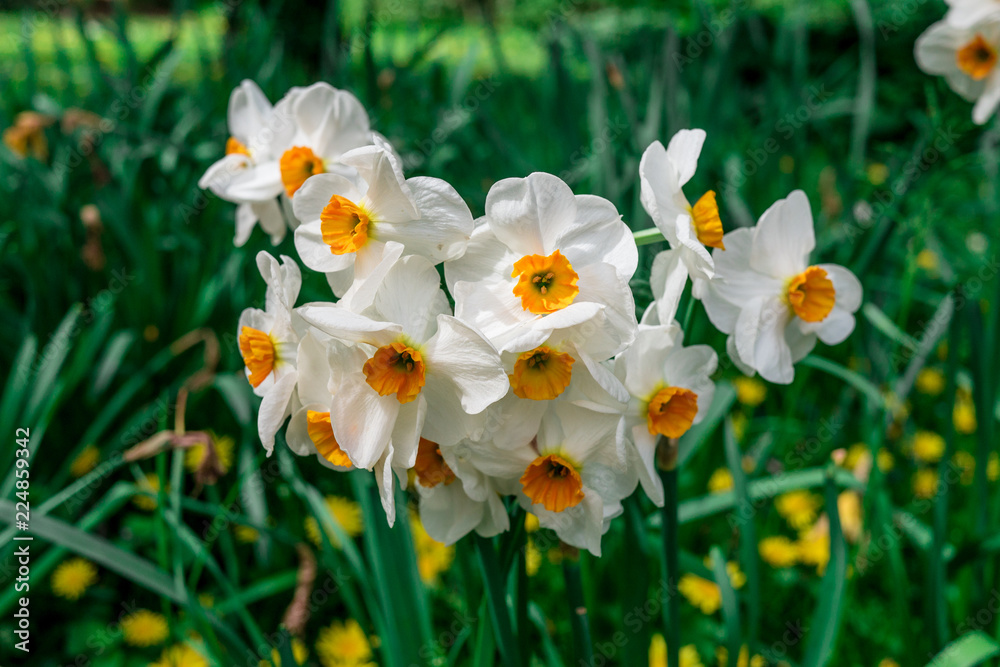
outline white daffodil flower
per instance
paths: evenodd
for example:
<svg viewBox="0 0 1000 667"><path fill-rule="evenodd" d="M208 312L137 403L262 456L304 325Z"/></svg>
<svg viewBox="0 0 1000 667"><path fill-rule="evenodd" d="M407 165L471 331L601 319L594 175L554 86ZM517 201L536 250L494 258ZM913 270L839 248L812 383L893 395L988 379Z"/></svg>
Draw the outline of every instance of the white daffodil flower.
<svg viewBox="0 0 1000 667"><path fill-rule="evenodd" d="M480 445L472 450L473 461L478 469L496 480L497 488L506 493L515 493L523 507L537 516L541 526L554 530L562 541L600 556L601 537L609 525L608 520L621 512L621 501L635 489L637 482L636 472L619 455L617 444L621 423L619 415L612 412L601 412L561 401L554 404L544 417L536 438L520 448L503 450L487 445Z"/></svg>
<svg viewBox="0 0 1000 667"><path fill-rule="evenodd" d="M429 535L437 541L450 545L474 530L484 537L491 537L510 528L506 508L491 479L475 468L470 461L470 442L466 441L450 447L443 447L422 437L419 443L415 466L415 484L419 499L419 511L422 522Z"/></svg>
<svg viewBox="0 0 1000 667"><path fill-rule="evenodd" d="M946 20L933 24L917 40L915 46L915 57L920 68L929 74L944 76L952 90L968 101L974 101L973 118L975 123L982 125L994 114L1000 102L1000 67L997 62L1000 51L1000 12L970 22L960 27Z"/></svg>
<svg viewBox="0 0 1000 667"><path fill-rule="evenodd" d="M950 24L958 28L970 28L984 20L1000 15L1000 0L945 0L949 7L945 20Z"/></svg>
<svg viewBox="0 0 1000 667"><path fill-rule="evenodd" d="M715 254L716 276L711 282L696 281L694 288L714 326L730 336L727 347L733 360L745 371L752 368L768 381L783 384L791 383L794 377L794 363L804 357L814 346L817 338L830 345L842 342L854 330L856 312L862 300L862 287L857 278L846 268L831 264L809 265L809 256L815 247L812 213L806 195L798 189L766 210L754 229L739 229L725 235L726 253Z"/></svg>
<svg viewBox="0 0 1000 667"><path fill-rule="evenodd" d="M281 264L271 255L263 251L257 254L257 266L267 286L264 310L253 308L245 309L239 319L237 334L239 347L245 366L245 372L255 394L262 398L258 416L258 428L262 442L269 455L273 450L275 434L290 412L292 395L298 382L297 363L297 350L300 334L304 333L302 324L293 310L301 285L301 273L294 260L286 256L281 257Z"/></svg>
<svg viewBox="0 0 1000 667"><path fill-rule="evenodd" d="M401 259L388 270L371 299L371 304L359 314L332 304L309 304L297 309L305 321L336 340L329 345L334 399L329 409L335 440L357 468L374 469L379 462L384 462L379 482L382 501L391 522L395 517L390 467L405 478L405 471L414 466L420 436L447 447L476 433L478 416L508 391L509 385L496 350L479 332L452 316L437 271L428 259L411 255Z"/></svg>
<svg viewBox="0 0 1000 667"><path fill-rule="evenodd" d="M503 352L526 353L551 343L571 344L576 351L598 361L609 358L632 342L636 327L633 298L628 283L636 269L639 254L631 233L610 201L591 195L574 195L568 185L551 174L534 173L526 178L509 178L494 184L487 196L485 217L479 220L465 255L444 265L447 282L456 303L456 317L473 324Z"/></svg>
<svg viewBox="0 0 1000 667"><path fill-rule="evenodd" d="M293 397L293 406L285 438L290 449L300 456L314 454L324 466L340 471L353 469L353 464L337 442L333 433L330 415L330 406L333 400L332 375L329 360L328 336L311 327L299 342L297 357L298 376L296 393Z"/></svg>
<svg viewBox="0 0 1000 667"><path fill-rule="evenodd" d="M376 137L375 145L357 149L340 157L341 163L355 171L354 178L332 173L314 176L305 182L294 199L295 215L304 223L295 231L295 244L302 260L308 267L325 273L335 294L342 296L355 279L365 277L380 260L386 243L395 242L402 245L406 253L423 256L435 264L464 254L473 226L473 219L468 207L451 185L439 179L426 177L405 179L398 160L387 143Z"/></svg>
<svg viewBox="0 0 1000 667"><path fill-rule="evenodd" d="M670 271L662 278L685 282L687 275L700 279L711 279L714 273L713 259L706 248L725 249L723 243L723 230L714 191L709 190L691 206L682 189L695 173L699 156L706 137L704 129L680 130L671 139L667 148L656 140L645 151L640 162L641 203L672 248L668 253Z"/></svg>
<svg viewBox="0 0 1000 667"><path fill-rule="evenodd" d="M245 244L258 221L265 232L269 234L273 244L279 243L285 236L287 225L275 195L262 199L244 199L241 195L243 183L253 179L258 167L269 164L275 159L274 146L284 141L290 141L294 130L286 109L295 95L291 94L275 109L254 81L244 80L231 94L228 106L228 124L230 135L225 148L225 156L211 165L199 181L199 187L210 190L221 198L238 204L236 215L236 229L234 244L239 247Z"/></svg>
<svg viewBox="0 0 1000 667"><path fill-rule="evenodd" d="M683 346L683 331L675 324L659 326L640 325L635 343L615 359L615 372L631 395L624 415L630 457L637 467L640 482L648 497L660 507L664 501L662 483L656 471L655 452L658 437L678 438L703 419L714 397L715 386L710 378L717 368L718 356L708 345Z"/></svg>

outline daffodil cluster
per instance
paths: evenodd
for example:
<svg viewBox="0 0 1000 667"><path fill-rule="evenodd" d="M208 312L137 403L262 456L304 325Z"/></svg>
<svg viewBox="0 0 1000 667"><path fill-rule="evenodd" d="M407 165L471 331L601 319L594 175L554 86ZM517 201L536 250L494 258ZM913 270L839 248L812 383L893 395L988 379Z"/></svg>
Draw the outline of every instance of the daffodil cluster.
<svg viewBox="0 0 1000 667"><path fill-rule="evenodd" d="M915 56L919 67L929 74L944 76L950 88L967 100L975 103L972 116L975 123L982 125L993 115L1000 104L1000 64L997 57L1000 52L1000 3L995 0L947 0L949 9L944 19L930 26L918 39L915 46Z"/></svg>
<svg viewBox="0 0 1000 667"><path fill-rule="evenodd" d="M657 141L644 153L640 169L642 202L672 248L655 258L651 285L656 298L639 324L630 284L639 263L636 241L612 202L597 196L576 193L555 175L535 173L494 183L478 220L452 186L439 178L407 177L391 144L371 130L364 109L352 95L323 84L293 90L273 107L251 81L232 93L227 156L211 167L201 182L238 205L236 244L243 244L257 220L276 243L290 227L299 258L308 269L324 274L336 301L298 304L302 276L295 259L261 252L256 261L267 288L264 309L246 309L237 328L247 379L261 399L258 427L267 452L287 419L286 443L298 455L313 455L331 469L373 471L389 523L395 520L395 484L414 485L423 526L432 538L449 545L473 530L488 537L510 527L504 496L511 497L566 543L600 555L601 537L639 483L654 502L663 504L663 491L654 460L658 438L677 439L703 418L712 402L718 357L708 345L687 345L674 315L689 277L713 324L729 335L731 356L740 368L775 382L791 382L794 364L819 340L836 344L850 333L862 293L857 278L841 267L808 263L814 244L811 213L805 195L797 191L767 210L757 227L724 234L713 191L690 203L681 190L695 172L705 132L682 130L665 147Z"/></svg>

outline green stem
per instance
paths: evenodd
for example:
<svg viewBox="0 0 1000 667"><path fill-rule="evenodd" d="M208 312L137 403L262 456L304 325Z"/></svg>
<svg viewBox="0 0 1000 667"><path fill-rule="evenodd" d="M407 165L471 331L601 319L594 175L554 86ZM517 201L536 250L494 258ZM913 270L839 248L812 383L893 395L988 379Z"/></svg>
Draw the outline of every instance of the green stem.
<svg viewBox="0 0 1000 667"><path fill-rule="evenodd" d="M666 581L668 594L664 624L664 635L667 646L667 667L679 667L680 634L679 611L679 601L677 589L680 574L678 532L679 519L678 512L678 473L676 465L676 443L661 437L658 446L658 453L660 457L660 475L664 489L664 505L662 509L662 530L664 561L664 577Z"/></svg>
<svg viewBox="0 0 1000 667"><path fill-rule="evenodd" d="M563 563L563 568L568 600L571 610L571 622L573 633L577 665L593 665L593 644L591 638L587 609L584 594L579 560L575 558L566 558Z"/></svg>
<svg viewBox="0 0 1000 667"><path fill-rule="evenodd" d="M492 623L502 664L508 667L518 667L522 664L519 655L518 646L513 637L510 613L506 599L504 582L506 578L500 569L496 553L492 541L474 533L474 539L482 576L487 595Z"/></svg>
<svg viewBox="0 0 1000 667"><path fill-rule="evenodd" d="M640 246L663 242L665 239L662 233L656 228L654 227L634 232L633 236L637 245Z"/></svg>

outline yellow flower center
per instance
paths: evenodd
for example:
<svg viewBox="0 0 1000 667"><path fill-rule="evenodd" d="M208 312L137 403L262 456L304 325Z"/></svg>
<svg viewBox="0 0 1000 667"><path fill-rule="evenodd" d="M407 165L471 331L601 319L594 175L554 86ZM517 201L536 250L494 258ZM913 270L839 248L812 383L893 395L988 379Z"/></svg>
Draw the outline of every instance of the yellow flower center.
<svg viewBox="0 0 1000 667"><path fill-rule="evenodd" d="M986 78L996 65L998 57L997 50L986 41L981 34L977 34L972 40L956 52L956 59L958 67L973 79L978 81Z"/></svg>
<svg viewBox="0 0 1000 667"><path fill-rule="evenodd" d="M241 142L232 136L228 138L225 148L225 155L236 154L242 154L249 157L250 153L247 147Z"/></svg>
<svg viewBox="0 0 1000 667"><path fill-rule="evenodd" d="M369 238L370 215L366 210L347 199L335 194L320 214L322 236L324 241L330 248L332 253L339 255L355 252L365 245Z"/></svg>
<svg viewBox="0 0 1000 667"><path fill-rule="evenodd" d="M666 387L659 390L648 403L647 412L647 424L650 434L659 434L671 438L677 438L684 434L690 428L697 413L697 394L687 389L678 387Z"/></svg>
<svg viewBox="0 0 1000 667"><path fill-rule="evenodd" d="M787 286L787 301L797 316L808 322L819 322L826 318L833 309L836 299L835 289L825 270L816 266L812 266L790 280Z"/></svg>
<svg viewBox="0 0 1000 667"><path fill-rule="evenodd" d="M244 326L241 331L239 338L239 348L245 364L250 371L249 382L254 387L259 386L273 371L276 357L274 343L268 334L252 328Z"/></svg>
<svg viewBox="0 0 1000 667"><path fill-rule="evenodd" d="M279 163L281 178L288 196L292 197L301 186L310 176L325 173L324 161L308 147L296 146L284 152Z"/></svg>
<svg viewBox="0 0 1000 667"><path fill-rule="evenodd" d="M524 493L536 504L542 504L546 510L557 512L578 505L584 498L581 476L571 463L556 454L537 457L526 469L520 480Z"/></svg>
<svg viewBox="0 0 1000 667"><path fill-rule="evenodd" d="M698 240L705 246L725 250L723 243L723 229L716 200L716 194L713 190L709 190L698 200L690 210L694 226Z"/></svg>
<svg viewBox="0 0 1000 667"><path fill-rule="evenodd" d="M415 472L421 485L427 488L432 488L442 483L447 486L455 481L455 474L445 461L438 444L425 438L420 438L415 463Z"/></svg>
<svg viewBox="0 0 1000 667"><path fill-rule="evenodd" d="M571 264L557 249L550 256L534 255L526 255L513 264L512 277L518 277L518 282L513 289L514 295L521 298L523 309L536 314L548 314L569 306L579 292L577 285L578 277Z"/></svg>
<svg viewBox="0 0 1000 667"><path fill-rule="evenodd" d="M570 382L574 360L569 354L556 351L546 346L542 346L533 350L520 354L514 365L513 373L508 376L512 389L517 397L535 400L551 400L562 394Z"/></svg>
<svg viewBox="0 0 1000 667"><path fill-rule="evenodd" d="M307 428L310 439L314 444L319 454L332 464L341 467L352 467L352 463L347 455L341 448L334 435L329 412L320 412L307 410Z"/></svg>
<svg viewBox="0 0 1000 667"><path fill-rule="evenodd" d="M420 352L402 342L397 341L386 346L380 347L370 359L364 363L363 370L368 384L383 397L395 393L399 403L408 403L415 399L425 383L425 366Z"/></svg>

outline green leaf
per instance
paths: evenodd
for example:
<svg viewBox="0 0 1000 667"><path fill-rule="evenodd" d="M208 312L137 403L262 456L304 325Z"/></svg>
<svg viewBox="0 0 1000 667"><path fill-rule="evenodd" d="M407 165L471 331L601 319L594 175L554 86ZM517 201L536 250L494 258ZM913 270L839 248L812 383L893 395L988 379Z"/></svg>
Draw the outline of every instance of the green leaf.
<svg viewBox="0 0 1000 667"><path fill-rule="evenodd" d="M974 631L960 637L949 644L927 664L927 667L970 667L981 664L987 660L1000 654L1000 645L982 631Z"/></svg>
<svg viewBox="0 0 1000 667"><path fill-rule="evenodd" d="M729 656L738 656L742 645L742 639L740 627L740 618L738 601L727 571L727 562L719 546L712 546L710 553L715 583L719 586L722 605L723 618L726 629L726 642Z"/></svg>

